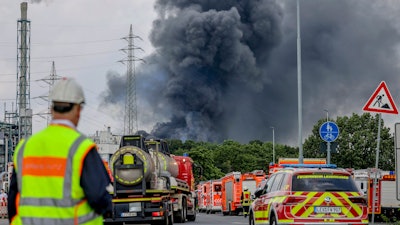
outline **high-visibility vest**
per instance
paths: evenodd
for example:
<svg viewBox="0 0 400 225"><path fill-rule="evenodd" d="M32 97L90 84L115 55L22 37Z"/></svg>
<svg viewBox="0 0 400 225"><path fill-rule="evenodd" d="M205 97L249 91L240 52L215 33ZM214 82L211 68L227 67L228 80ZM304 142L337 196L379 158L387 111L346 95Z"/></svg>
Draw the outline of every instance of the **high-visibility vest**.
<svg viewBox="0 0 400 225"><path fill-rule="evenodd" d="M249 191L245 191L243 192L243 196L242 205L244 206L248 206L252 203L249 202L251 202L251 198L250 195L251 197L251 192Z"/></svg>
<svg viewBox="0 0 400 225"><path fill-rule="evenodd" d="M103 217L94 212L85 198L84 191L80 185L80 179L84 158L87 154L95 145L92 141L73 129L62 125L50 125L50 126L26 140L19 143L14 154L14 164L17 176L18 189L19 193L16 200L17 214L13 217L11 225L33 224L44 225L74 225L78 224L91 225L103 224Z"/></svg>

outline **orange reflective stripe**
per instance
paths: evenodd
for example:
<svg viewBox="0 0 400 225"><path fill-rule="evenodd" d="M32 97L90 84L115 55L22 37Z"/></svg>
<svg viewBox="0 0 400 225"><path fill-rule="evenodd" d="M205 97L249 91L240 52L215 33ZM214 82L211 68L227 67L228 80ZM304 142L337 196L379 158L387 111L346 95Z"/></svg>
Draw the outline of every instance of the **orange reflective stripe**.
<svg viewBox="0 0 400 225"><path fill-rule="evenodd" d="M63 158L49 157L27 157L23 159L22 168L22 176L28 175L37 176L59 176L64 177L66 168L67 159Z"/></svg>

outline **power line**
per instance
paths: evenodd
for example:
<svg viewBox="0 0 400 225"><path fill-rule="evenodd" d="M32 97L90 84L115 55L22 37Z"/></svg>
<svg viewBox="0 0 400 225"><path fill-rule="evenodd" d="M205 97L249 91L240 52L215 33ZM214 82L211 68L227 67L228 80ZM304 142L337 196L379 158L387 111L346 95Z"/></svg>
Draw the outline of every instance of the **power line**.
<svg viewBox="0 0 400 225"><path fill-rule="evenodd" d="M61 70L62 72L69 71L88 70L86 69L99 68L106 67L114 65L113 63L109 63L107 64L98 64L90 66L82 67L68 68L62 69L58 69L59 73ZM45 74L49 72L47 71L34 71L36 72L31 72L31 74ZM0 78L2 76L14 76L17 74L15 73L7 73L5 74L0 74Z"/></svg>
<svg viewBox="0 0 400 225"><path fill-rule="evenodd" d="M107 40L102 40L88 41L70 42L42 42L32 43L32 45L65 45L69 45L86 44L91 44L100 43L116 41L120 41L120 39L109 39Z"/></svg>
<svg viewBox="0 0 400 225"><path fill-rule="evenodd" d="M84 45L90 44L94 44L107 42L120 41L120 38L116 39L111 39L99 40L85 41L67 42L33 42L32 41L31 46L35 46L52 45L75 45L86 44ZM11 47L15 47L15 43L14 42L10 42L0 41L0 46Z"/></svg>
<svg viewBox="0 0 400 225"><path fill-rule="evenodd" d="M44 57L44 56L35 57L31 57L31 62L44 62L36 59L46 59L63 58L80 57L84 56L88 56L99 55L111 53L115 53L118 51L112 50L110 51L96 52L90 53L76 54L70 55L52 56L48 56ZM9 57L11 58L6 58L0 59L0 60L7 61L16 60L16 58L13 58ZM47 59L46 61L48 61Z"/></svg>

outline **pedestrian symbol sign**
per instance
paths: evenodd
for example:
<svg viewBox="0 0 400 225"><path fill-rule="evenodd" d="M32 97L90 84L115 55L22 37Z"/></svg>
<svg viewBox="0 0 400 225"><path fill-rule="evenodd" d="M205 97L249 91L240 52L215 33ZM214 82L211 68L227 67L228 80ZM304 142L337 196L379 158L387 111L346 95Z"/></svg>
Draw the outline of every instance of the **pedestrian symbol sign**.
<svg viewBox="0 0 400 225"><path fill-rule="evenodd" d="M396 114L398 114L398 110L388 89L386 84L383 80L371 96L363 108L364 111L383 113Z"/></svg>
<svg viewBox="0 0 400 225"><path fill-rule="evenodd" d="M320 136L324 141L328 142L332 142L336 140L338 138L339 134L339 129L336 123L329 121L327 121L320 126L319 132Z"/></svg>

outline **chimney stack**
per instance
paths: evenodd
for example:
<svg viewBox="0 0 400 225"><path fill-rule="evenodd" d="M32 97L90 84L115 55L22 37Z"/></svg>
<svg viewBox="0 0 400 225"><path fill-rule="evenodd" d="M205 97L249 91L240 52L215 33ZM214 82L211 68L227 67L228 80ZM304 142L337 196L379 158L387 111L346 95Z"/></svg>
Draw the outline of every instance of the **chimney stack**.
<svg viewBox="0 0 400 225"><path fill-rule="evenodd" d="M27 9L28 7L27 2L22 2L20 6L21 10L21 19L23 20L27 20Z"/></svg>

